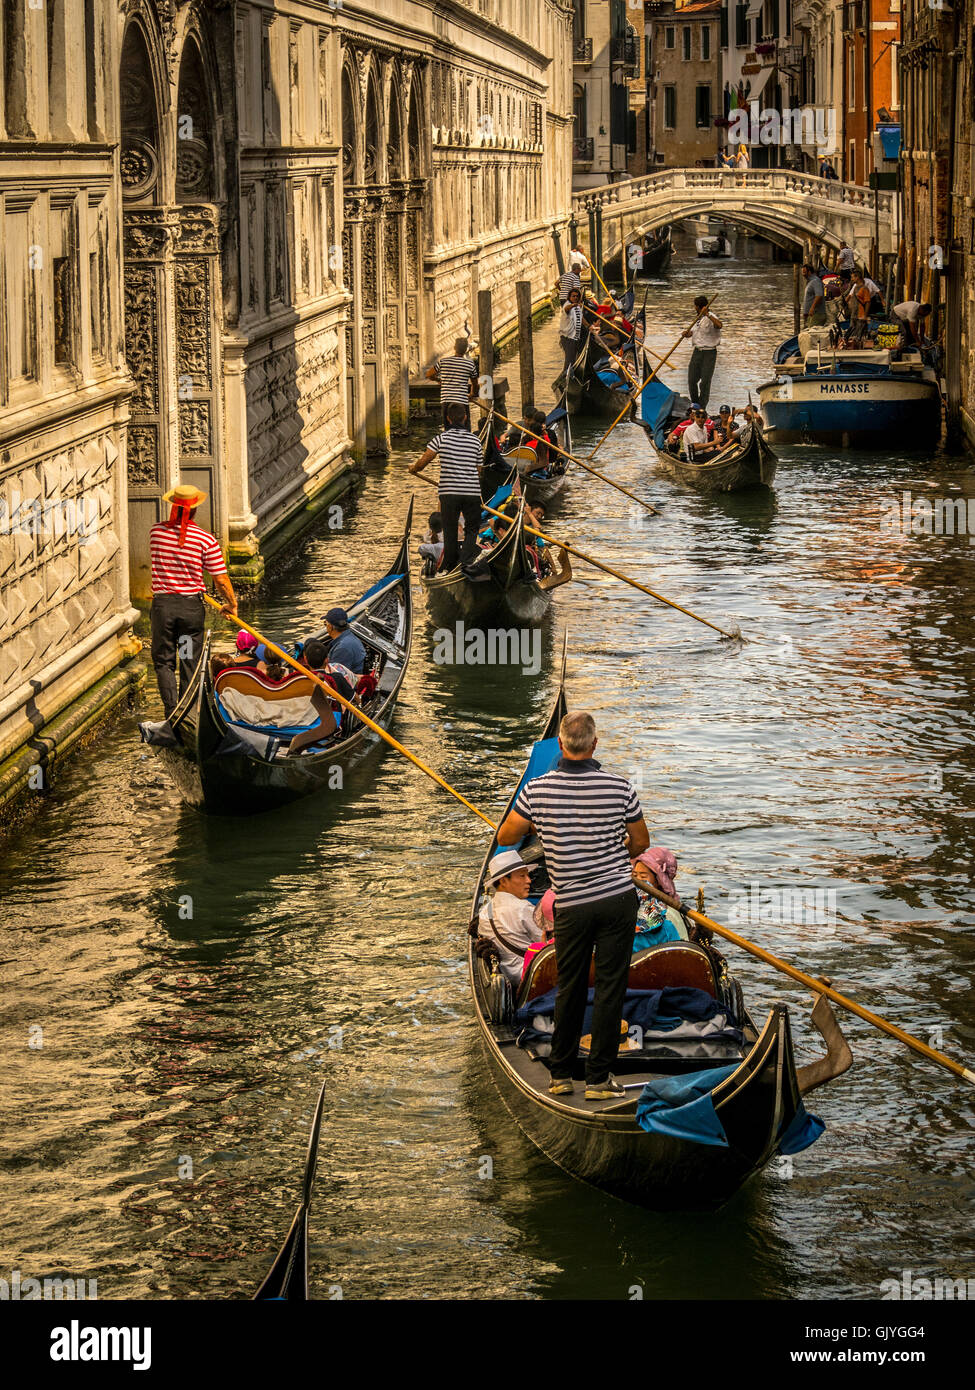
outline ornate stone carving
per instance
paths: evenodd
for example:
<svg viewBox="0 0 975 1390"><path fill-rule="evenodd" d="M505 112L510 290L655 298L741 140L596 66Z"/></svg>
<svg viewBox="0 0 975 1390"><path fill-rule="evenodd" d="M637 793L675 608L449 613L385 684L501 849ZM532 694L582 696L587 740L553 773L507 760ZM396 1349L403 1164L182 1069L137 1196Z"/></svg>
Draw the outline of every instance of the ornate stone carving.
<svg viewBox="0 0 975 1390"><path fill-rule="evenodd" d="M176 188L179 195L201 196L208 187L210 178L212 164L210 147L207 142L199 139L179 138L176 143Z"/></svg>
<svg viewBox="0 0 975 1390"><path fill-rule="evenodd" d="M180 210L177 252L207 252L216 253L219 249L219 240L216 209L208 205L186 205Z"/></svg>
<svg viewBox="0 0 975 1390"><path fill-rule="evenodd" d="M363 306L368 309L376 308L378 289L377 238L377 224L375 219L369 218L363 223L362 242Z"/></svg>
<svg viewBox="0 0 975 1390"><path fill-rule="evenodd" d="M372 318L368 318L363 321L362 332L362 344L363 352L373 355L376 353L376 329L375 322Z"/></svg>
<svg viewBox="0 0 975 1390"><path fill-rule="evenodd" d="M156 373L157 331L156 272L150 267L135 265L126 268L124 280L125 302L125 357L136 387L131 407L134 411L150 414L158 410L157 379Z"/></svg>
<svg viewBox="0 0 975 1390"><path fill-rule="evenodd" d="M418 243L417 215L413 212L408 212L406 223L407 273L407 289L411 292L418 290L420 278Z"/></svg>
<svg viewBox="0 0 975 1390"><path fill-rule="evenodd" d="M179 402L179 447L181 456L191 456L208 455L212 452L210 424L210 405L208 400Z"/></svg>
<svg viewBox="0 0 975 1390"><path fill-rule="evenodd" d="M128 429L128 480L131 485L140 486L153 486L158 484L157 431L155 425L130 425Z"/></svg>
<svg viewBox="0 0 975 1390"><path fill-rule="evenodd" d="M154 150L148 142L142 140L130 139L123 143L120 156L120 178L125 198L136 198L144 196L155 183L158 173L158 161Z"/></svg>
<svg viewBox="0 0 975 1390"><path fill-rule="evenodd" d="M176 268L177 374L191 376L200 388L209 389L211 382L210 342L209 266L206 259L178 261Z"/></svg>
<svg viewBox="0 0 975 1390"><path fill-rule="evenodd" d="M124 216L124 251L127 259L156 260L163 258L176 234L179 224L177 219L155 210L142 212L126 212Z"/></svg>

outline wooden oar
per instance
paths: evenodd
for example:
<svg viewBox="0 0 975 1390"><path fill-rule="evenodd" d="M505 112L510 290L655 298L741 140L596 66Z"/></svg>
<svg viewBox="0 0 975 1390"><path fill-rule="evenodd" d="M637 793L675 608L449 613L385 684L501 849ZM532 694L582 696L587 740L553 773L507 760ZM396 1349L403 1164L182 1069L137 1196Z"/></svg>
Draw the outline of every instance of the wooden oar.
<svg viewBox="0 0 975 1390"><path fill-rule="evenodd" d="M548 544L561 549L595 567L718 632L723 639L746 641L740 630L727 632L708 620L687 609L592 556L575 548L571 545L523 523L523 530L527 533L542 539ZM513 518L481 502L483 511L511 523ZM421 478L433 488L439 485L432 479Z"/></svg>
<svg viewBox="0 0 975 1390"><path fill-rule="evenodd" d="M641 387L635 400L627 405L596 445L588 457L592 459L598 450L613 431L630 408L630 404L635 404L649 384L656 379L657 375L667 363L679 346L684 337L684 333L694 326L700 316L698 314L688 329L683 332L668 353L651 372ZM708 311L716 295L713 295L701 313Z"/></svg>
<svg viewBox="0 0 975 1390"><path fill-rule="evenodd" d="M545 443L547 447L568 460L578 465L612 487L634 500L654 515L660 515L659 511L650 504L643 501L632 492L595 469L585 461L563 450L559 446L541 438L526 426L517 424L497 411L479 402L481 410L489 410L498 419L530 436L537 441Z"/></svg>
<svg viewBox="0 0 975 1390"><path fill-rule="evenodd" d="M252 635L269 650L275 653L287 664L318 686L330 700L334 700L346 709L444 789L488 824L494 824L461 794L361 710L324 682L287 652L235 615L227 619ZM204 595L205 600L214 608L222 612L221 605L208 595Z"/></svg>
<svg viewBox="0 0 975 1390"><path fill-rule="evenodd" d="M814 978L713 920L701 912L686 907L682 909L691 920L737 945L796 981L844 1008L928 1059L934 1061L975 1086L975 1072L928 1045L837 991L820 979ZM652 896L673 909L682 910L675 899L644 882L640 885Z"/></svg>

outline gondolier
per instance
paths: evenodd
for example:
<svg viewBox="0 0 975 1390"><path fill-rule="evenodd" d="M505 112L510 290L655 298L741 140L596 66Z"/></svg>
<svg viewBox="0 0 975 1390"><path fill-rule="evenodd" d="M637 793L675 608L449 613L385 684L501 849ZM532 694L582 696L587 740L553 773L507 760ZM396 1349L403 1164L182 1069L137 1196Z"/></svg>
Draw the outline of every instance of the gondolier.
<svg viewBox="0 0 975 1390"><path fill-rule="evenodd" d="M459 557L462 564L467 565L473 557L481 516L481 496L479 472L482 461L482 448L479 438L470 432L465 423L466 407L458 402L448 404L446 412L447 427L431 440L423 454L409 468L410 473L419 474L433 458L439 455L440 465L439 495L444 537L443 572L449 572L457 566ZM463 550L459 554L458 535L459 517L463 515L465 531Z"/></svg>
<svg viewBox="0 0 975 1390"><path fill-rule="evenodd" d="M567 375L580 352L583 332L583 315L581 290L572 288L563 306L558 326L560 344L563 350L564 360L563 372Z"/></svg>
<svg viewBox="0 0 975 1390"><path fill-rule="evenodd" d="M558 988L550 1065L552 1095L571 1094L586 1005L590 964L595 948L595 981L590 1052L586 1064L586 1100L620 1098L626 1093L610 1073L618 1053L620 1026L639 901L632 883L630 860L649 847L649 834L634 787L624 778L604 771L593 757L597 741L593 715L580 710L562 718L558 736L561 758L553 770L525 784L498 830L498 845L512 845L534 830L539 835L556 897L555 936Z"/></svg>
<svg viewBox="0 0 975 1390"><path fill-rule="evenodd" d="M470 402L475 396L478 377L477 364L467 355L470 343L466 337L460 337L455 340L454 355L441 358L426 374L428 379L440 381L440 399L444 428L448 427L447 412L451 403L460 403L464 408L464 423L470 429Z"/></svg>
<svg viewBox="0 0 975 1390"><path fill-rule="evenodd" d="M202 649L204 633L204 571L210 575L224 600L222 612L229 617L237 614L237 602L222 553L215 537L196 525L193 519L198 507L208 495L192 485L179 485L163 496L171 505L170 518L151 527L149 539L153 596L151 608L151 656L166 718L171 714L190 679Z"/></svg>
<svg viewBox="0 0 975 1390"><path fill-rule="evenodd" d="M688 369L688 393L691 400L698 402L706 410L716 362L717 348L720 342L722 322L708 310L708 299L700 294L693 302L697 313L697 319L690 329L685 330L682 336L691 339L693 347Z"/></svg>

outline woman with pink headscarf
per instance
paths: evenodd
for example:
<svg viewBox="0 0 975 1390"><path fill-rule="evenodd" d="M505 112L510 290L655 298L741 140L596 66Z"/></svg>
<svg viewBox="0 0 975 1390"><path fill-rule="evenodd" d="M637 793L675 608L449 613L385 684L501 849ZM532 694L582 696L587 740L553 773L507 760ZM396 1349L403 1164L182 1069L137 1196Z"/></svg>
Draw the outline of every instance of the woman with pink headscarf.
<svg viewBox="0 0 975 1390"><path fill-rule="evenodd" d="M661 847L653 847L631 861L633 879L640 901L632 950L636 952L671 941L688 940L682 920L678 924L668 919L666 907L646 891L647 887L657 888L680 903L674 880L678 866L676 858L671 851Z"/></svg>

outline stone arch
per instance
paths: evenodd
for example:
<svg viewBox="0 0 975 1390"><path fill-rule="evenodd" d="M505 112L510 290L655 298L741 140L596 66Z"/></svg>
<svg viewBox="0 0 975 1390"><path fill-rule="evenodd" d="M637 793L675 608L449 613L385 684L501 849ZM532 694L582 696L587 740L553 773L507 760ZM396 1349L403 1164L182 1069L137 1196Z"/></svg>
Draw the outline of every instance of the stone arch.
<svg viewBox="0 0 975 1390"><path fill-rule="evenodd" d="M400 78L397 71L391 69L388 86L386 107L387 115L386 138L386 176L389 181L404 179L407 175L407 155L402 136L403 124L404 100Z"/></svg>
<svg viewBox="0 0 975 1390"><path fill-rule="evenodd" d="M363 182L367 184L381 183L385 181L385 150L383 108L375 68L368 73L366 80L366 95L363 128Z"/></svg>
<svg viewBox="0 0 975 1390"><path fill-rule="evenodd" d="M119 84L121 136L120 170L123 195L126 202L160 203L165 200L167 142L163 122L166 86L163 79L164 68L158 36L152 32L141 15L137 15L127 25L122 43Z"/></svg>
<svg viewBox="0 0 975 1390"><path fill-rule="evenodd" d="M361 122L359 112L358 85L355 69L351 58L347 58L342 67L341 88L341 116L343 179L346 184L355 184L362 181L362 161L360 155L359 133Z"/></svg>
<svg viewBox="0 0 975 1390"><path fill-rule="evenodd" d="M423 101L418 74L414 72L411 79L408 99L406 133L406 150L407 166L404 172L406 176L412 179L422 177L424 164L422 136L422 121Z"/></svg>
<svg viewBox="0 0 975 1390"><path fill-rule="evenodd" d="M216 112L215 105L217 97L215 84L210 80L198 33L191 32L186 37L180 59L175 110L175 193L177 202L198 201L217 201L221 192L215 143Z"/></svg>

